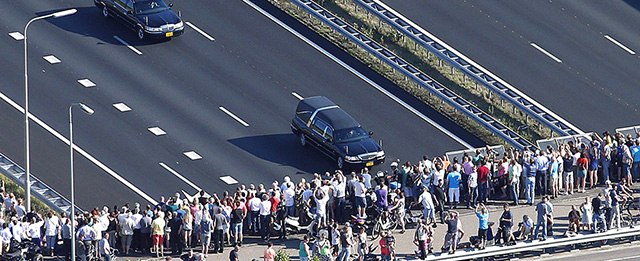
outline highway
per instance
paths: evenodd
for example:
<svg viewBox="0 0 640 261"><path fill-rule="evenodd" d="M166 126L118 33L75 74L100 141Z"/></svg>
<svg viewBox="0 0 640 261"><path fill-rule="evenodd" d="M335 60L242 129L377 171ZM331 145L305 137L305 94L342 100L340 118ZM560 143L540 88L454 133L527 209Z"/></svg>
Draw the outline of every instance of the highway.
<svg viewBox="0 0 640 261"><path fill-rule="evenodd" d="M304 27L260 1L256 2L342 61L345 67L331 59L242 1L194 2L174 1L174 10L195 27L188 27L184 35L168 41L139 42L133 32L111 19L105 19L91 1L72 0L63 2L35 1L5 3L0 11L0 21L5 37L0 37L3 52L0 91L6 98L0 102L0 151L24 166L24 115L7 103L9 99L21 106L24 102L23 42L12 38L8 33L22 31L29 18L68 8L77 8L77 15L35 22L29 29L29 57L30 113L51 128L46 128L31 122L31 172L65 196L70 196L68 146L50 133L56 133L68 138L68 106L73 102L84 102L97 112L90 117L78 111L74 111L74 141L87 155L76 154L76 203L83 208L139 201L144 204L182 190L191 194L200 189L217 193L236 188L219 179L227 175L241 183L266 183L290 174L296 180L311 173L333 170L335 163L315 150L302 148L288 127L299 97L324 95L339 104L367 129L375 132L374 138L383 142L388 159L417 160L423 155L440 155L446 151L462 149L462 145L345 68L347 65L415 108L473 146L483 146L482 142L432 110ZM42 57L53 55L62 62L51 64ZM80 84L81 79L89 79L96 86ZM132 187L125 186L118 179L128 180ZM120 111L122 103L132 110ZM120 40L130 44L132 48L125 47Z"/></svg>
<svg viewBox="0 0 640 261"><path fill-rule="evenodd" d="M383 2L537 101L584 131L600 131L638 124L640 93L636 91L640 83L638 74L640 39L637 33L637 26L640 22L640 8L631 1L487 1L465 0L440 1L398 0L384 0Z"/></svg>

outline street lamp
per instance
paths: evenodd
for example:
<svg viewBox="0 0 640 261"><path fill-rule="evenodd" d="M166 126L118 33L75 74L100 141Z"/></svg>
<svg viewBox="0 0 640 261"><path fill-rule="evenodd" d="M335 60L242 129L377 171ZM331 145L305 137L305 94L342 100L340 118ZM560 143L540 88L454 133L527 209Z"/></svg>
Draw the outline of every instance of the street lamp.
<svg viewBox="0 0 640 261"><path fill-rule="evenodd" d="M82 103L72 103L69 107L69 132L70 154L70 165L71 203L70 220L71 218L71 260L76 260L75 249L76 242L75 241L76 236L75 235L75 208L74 185L74 168L73 153L74 149L73 138L73 134L72 107L76 106L80 107L86 114L91 115L94 113L94 110Z"/></svg>
<svg viewBox="0 0 640 261"><path fill-rule="evenodd" d="M75 9L69 9L67 10L61 11L46 15L35 17L30 20L26 25L24 29L24 59L25 93L25 144L26 178L25 182L26 202L26 207L27 211L31 211L31 195L30 172L30 165L29 126L29 120L28 116L29 112L28 105L28 77L27 54L27 30L30 24L35 21L52 17L57 18L66 16L71 15L78 11Z"/></svg>

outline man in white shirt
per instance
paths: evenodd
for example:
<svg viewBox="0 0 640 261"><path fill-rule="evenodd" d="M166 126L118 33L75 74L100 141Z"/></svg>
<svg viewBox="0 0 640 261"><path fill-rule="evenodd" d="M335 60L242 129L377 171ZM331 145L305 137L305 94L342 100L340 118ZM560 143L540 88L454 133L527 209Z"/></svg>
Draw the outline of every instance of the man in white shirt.
<svg viewBox="0 0 640 261"><path fill-rule="evenodd" d="M11 218L12 222L9 229L11 229L13 238L18 242L21 242L23 238L26 238L26 235L22 224L18 220L15 216Z"/></svg>
<svg viewBox="0 0 640 261"><path fill-rule="evenodd" d="M250 230L255 234L256 232L257 234L260 227L259 216L261 199L256 196L255 192L251 191L250 191L248 196L252 198L248 201L249 213L249 230Z"/></svg>
<svg viewBox="0 0 640 261"><path fill-rule="evenodd" d="M357 212L359 217L364 218L366 217L365 213L366 205L366 196L367 188L366 188L364 183L365 179L363 176L360 176L355 184L355 193Z"/></svg>
<svg viewBox="0 0 640 261"><path fill-rule="evenodd" d="M260 221L260 225L261 237L264 240L269 240L269 237L270 233L269 228L271 213L271 202L267 199L269 199L268 195L264 194L263 193L262 200L259 206Z"/></svg>
<svg viewBox="0 0 640 261"><path fill-rule="evenodd" d="M54 215L53 211L50 211L47 215L47 219L46 219L44 227L45 229L46 243L49 250L50 255L53 256L54 252L54 248L56 244L57 238L58 232L59 234L60 224L60 219L55 215Z"/></svg>
<svg viewBox="0 0 640 261"><path fill-rule="evenodd" d="M4 251L8 251L12 235L11 231L9 227L9 223L3 223L2 227L3 227L2 231L0 233L0 244L1 242L0 250L0 254L4 254Z"/></svg>
<svg viewBox="0 0 640 261"><path fill-rule="evenodd" d="M334 198L336 210L336 222L339 224L343 224L345 221L346 211L345 213L346 202L345 198L346 194L346 179L341 172L338 172L333 179L332 183L334 194Z"/></svg>
<svg viewBox="0 0 640 261"><path fill-rule="evenodd" d="M104 233L104 235L102 239L100 240L99 245L99 251L100 255L104 258L104 261L110 261L111 259L111 248L108 242L109 238L109 234L108 233Z"/></svg>
<svg viewBox="0 0 640 261"><path fill-rule="evenodd" d="M287 212L287 215L292 217L294 216L295 206L295 192L293 189L293 183L291 183L285 182L283 185L285 189L283 191L284 201Z"/></svg>
<svg viewBox="0 0 640 261"><path fill-rule="evenodd" d="M436 221L435 217L434 204L432 198L432 196L427 189L423 187L422 189L423 191L418 198L418 202L422 203L423 207L424 207L423 214L425 219L431 219L431 221L426 222L429 224Z"/></svg>

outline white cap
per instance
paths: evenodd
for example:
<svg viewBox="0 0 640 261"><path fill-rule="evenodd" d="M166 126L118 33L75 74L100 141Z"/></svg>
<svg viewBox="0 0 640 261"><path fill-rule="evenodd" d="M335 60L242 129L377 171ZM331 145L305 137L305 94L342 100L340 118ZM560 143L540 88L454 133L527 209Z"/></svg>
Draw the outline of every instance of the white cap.
<svg viewBox="0 0 640 261"><path fill-rule="evenodd" d="M391 163L390 166L393 167L397 167L398 165L399 164L395 161Z"/></svg>

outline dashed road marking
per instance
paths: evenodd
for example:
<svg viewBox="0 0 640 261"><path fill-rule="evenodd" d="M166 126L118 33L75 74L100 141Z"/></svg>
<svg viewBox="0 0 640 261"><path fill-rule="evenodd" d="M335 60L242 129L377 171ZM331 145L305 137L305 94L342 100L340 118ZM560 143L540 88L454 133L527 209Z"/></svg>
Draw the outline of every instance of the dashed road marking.
<svg viewBox="0 0 640 261"><path fill-rule="evenodd" d="M197 160L202 159L202 156L201 156L197 153L194 151L185 151L187 152L183 152L183 154L192 160Z"/></svg>
<svg viewBox="0 0 640 261"><path fill-rule="evenodd" d="M221 106L220 105L219 109L228 115L233 118L244 126L246 127L250 127L248 126L250 125L243 120L225 108Z"/></svg>
<svg viewBox="0 0 640 261"><path fill-rule="evenodd" d="M153 205L157 204L157 201L125 179L117 173L88 153L77 145L74 144L73 148L80 154L123 184L130 189ZM64 143L69 147L69 140L44 122L29 112L29 118L34 122L46 130ZM25 110L14 101L9 98L4 94L0 91L0 98L9 104L21 113L25 113Z"/></svg>
<svg viewBox="0 0 640 261"><path fill-rule="evenodd" d="M77 80L78 82L86 88L89 88L94 87L97 85L90 80L86 78Z"/></svg>
<svg viewBox="0 0 640 261"><path fill-rule="evenodd" d="M372 80L370 79L318 45L284 23L249 0L242 0L248 5L253 8L291 33L340 65L368 83L382 93L422 119L444 133L445 134L464 146L470 149L474 147L431 119L382 87Z"/></svg>
<svg viewBox="0 0 640 261"><path fill-rule="evenodd" d="M117 109L122 112L127 112L132 110L131 108L124 103L120 102L121 103L114 103L113 106Z"/></svg>
<svg viewBox="0 0 640 261"><path fill-rule="evenodd" d="M142 52L137 49L123 40L117 36L114 35L113 37L127 47L134 52L139 55L142 55Z"/></svg>
<svg viewBox="0 0 640 261"><path fill-rule="evenodd" d="M224 182L229 185L237 184L238 182L237 180L232 177L227 175L228 176L221 176L220 179Z"/></svg>
<svg viewBox="0 0 640 261"><path fill-rule="evenodd" d="M24 40L24 36L19 32L11 32L7 34L9 34L9 36L10 36L17 41L19 41Z"/></svg>
<svg viewBox="0 0 640 261"><path fill-rule="evenodd" d="M193 188L198 191L201 191L202 189L187 179L179 173L164 163L162 162L161 162L158 164L174 175L186 183Z"/></svg>
<svg viewBox="0 0 640 261"><path fill-rule="evenodd" d="M295 92L291 92L291 94L295 97L300 100L302 100L305 98L303 97L297 93Z"/></svg>
<svg viewBox="0 0 640 261"><path fill-rule="evenodd" d="M211 36L190 22L187 21L186 24L193 29L211 41L215 41L215 39Z"/></svg>
<svg viewBox="0 0 640 261"><path fill-rule="evenodd" d="M58 59L58 58L53 55L46 55L48 56L44 56L43 59L44 59L51 64L56 64L61 62L62 61Z"/></svg>
<svg viewBox="0 0 640 261"><path fill-rule="evenodd" d="M605 38L613 43L627 52L633 55L637 54L632 50L626 46L619 42L615 39L608 35L604 35Z"/></svg>
<svg viewBox="0 0 640 261"><path fill-rule="evenodd" d="M559 63L562 63L562 60L561 60L552 54L536 44L532 42L531 41L530 45L535 48L539 51L546 55L554 60Z"/></svg>
<svg viewBox="0 0 640 261"><path fill-rule="evenodd" d="M166 135L167 133L159 127L155 126L156 127L149 127L148 130L152 133L157 136Z"/></svg>

